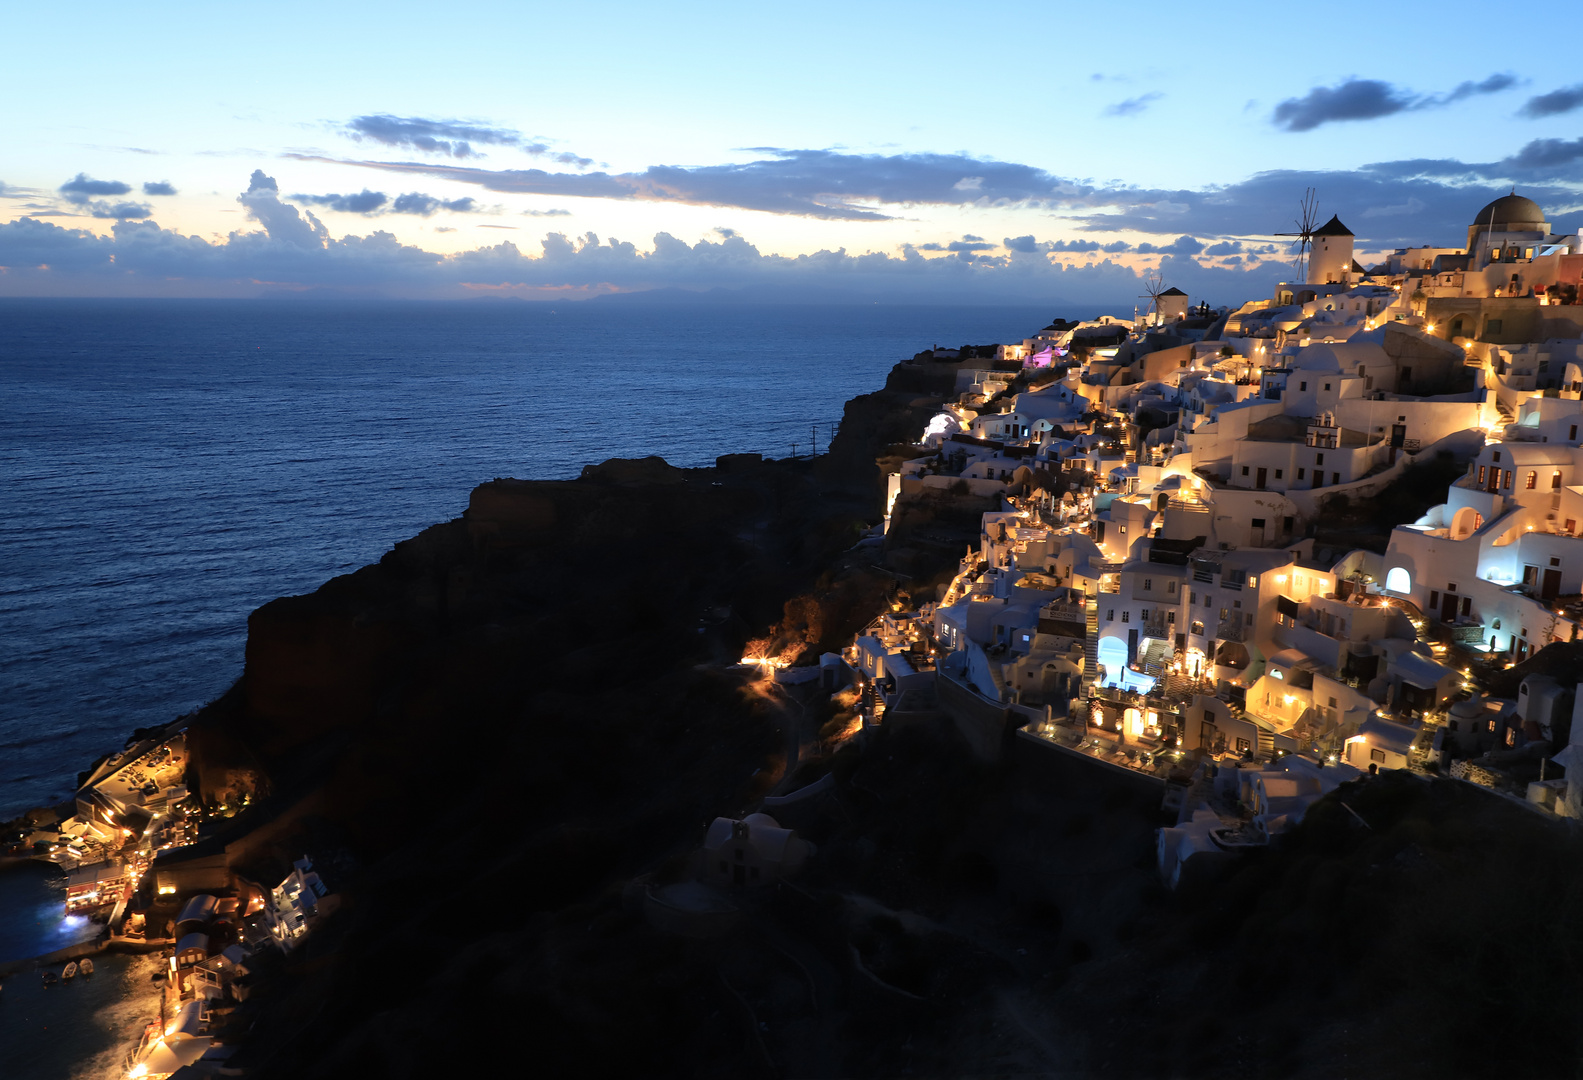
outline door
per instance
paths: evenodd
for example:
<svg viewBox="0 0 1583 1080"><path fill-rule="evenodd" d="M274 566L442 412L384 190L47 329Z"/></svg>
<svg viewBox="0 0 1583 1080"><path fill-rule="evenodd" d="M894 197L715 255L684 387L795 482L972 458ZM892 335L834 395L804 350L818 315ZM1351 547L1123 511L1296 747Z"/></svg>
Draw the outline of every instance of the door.
<svg viewBox="0 0 1583 1080"><path fill-rule="evenodd" d="M1454 622L1457 612L1457 605L1459 598L1456 593L1443 593L1442 602L1442 621L1449 623Z"/></svg>
<svg viewBox="0 0 1583 1080"><path fill-rule="evenodd" d="M1129 664L1134 663L1137 657L1138 635L1139 633L1137 629L1129 629L1128 634L1128 660Z"/></svg>
<svg viewBox="0 0 1583 1080"><path fill-rule="evenodd" d="M1405 441L1406 426L1403 424L1397 424L1392 426L1390 445L1393 448L1403 448Z"/></svg>
<svg viewBox="0 0 1583 1080"><path fill-rule="evenodd" d="M1552 600L1560 593L1561 571L1556 568L1546 568L1544 573L1540 599L1544 602Z"/></svg>
<svg viewBox="0 0 1583 1080"><path fill-rule="evenodd" d="M1412 381L1412 367L1401 367L1399 370L1397 393L1407 393L1411 387Z"/></svg>
<svg viewBox="0 0 1583 1080"><path fill-rule="evenodd" d="M1264 466L1257 469L1256 480L1256 488L1263 490L1266 486L1267 470Z"/></svg>
<svg viewBox="0 0 1583 1080"><path fill-rule="evenodd" d="M746 878L746 869L744 865L740 864L733 865L733 884L737 886L741 886L745 884Z"/></svg>

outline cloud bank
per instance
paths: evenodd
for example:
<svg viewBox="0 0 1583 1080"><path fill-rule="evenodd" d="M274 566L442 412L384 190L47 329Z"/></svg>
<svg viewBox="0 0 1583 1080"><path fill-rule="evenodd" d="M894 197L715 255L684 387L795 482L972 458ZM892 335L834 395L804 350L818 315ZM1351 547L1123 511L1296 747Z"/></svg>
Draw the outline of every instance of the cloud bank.
<svg viewBox="0 0 1583 1080"><path fill-rule="evenodd" d="M897 302L1047 302L1126 310L1139 290L1135 271L1108 261L1062 261L1047 250L984 253L998 246L971 234L956 243L967 249L932 259L909 247L896 254L825 251L792 257L765 253L736 233L690 244L667 233L657 234L647 252L628 240L549 233L532 253L507 242L445 256L400 243L388 232L334 238L311 210L284 202L275 179L256 169L238 202L260 230L232 232L222 243L184 235L149 221L118 220L106 237L28 217L0 227L0 295L185 295L240 296L295 292L442 298L485 295L572 296L662 288L739 290L759 299L887 300ZM1162 262L1167 279L1196 295L1224 303L1267 292L1277 276L1272 268L1251 272L1214 268L1172 253Z"/></svg>

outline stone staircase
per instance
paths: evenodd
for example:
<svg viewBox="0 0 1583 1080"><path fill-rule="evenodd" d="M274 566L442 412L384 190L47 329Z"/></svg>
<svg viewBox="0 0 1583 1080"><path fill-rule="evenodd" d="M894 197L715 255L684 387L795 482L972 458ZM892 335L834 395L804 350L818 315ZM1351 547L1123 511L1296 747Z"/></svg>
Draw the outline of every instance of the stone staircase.
<svg viewBox="0 0 1583 1080"><path fill-rule="evenodd" d="M1086 614L1086 629L1084 645L1085 661L1082 682L1085 691L1093 685L1097 677L1098 666L1097 655L1097 646L1099 631L1097 599L1090 599L1085 602Z"/></svg>

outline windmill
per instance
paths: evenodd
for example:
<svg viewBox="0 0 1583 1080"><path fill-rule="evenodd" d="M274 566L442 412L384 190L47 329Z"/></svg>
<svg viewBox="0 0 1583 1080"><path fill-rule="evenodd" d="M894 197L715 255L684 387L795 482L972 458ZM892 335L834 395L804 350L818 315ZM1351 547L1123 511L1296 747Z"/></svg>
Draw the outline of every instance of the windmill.
<svg viewBox="0 0 1583 1080"><path fill-rule="evenodd" d="M1300 218L1293 221L1299 232L1275 233L1271 235L1299 238L1299 252L1295 264L1295 281L1300 282L1306 281L1306 272L1307 258L1318 223L1316 213L1316 194L1314 188L1306 188L1304 196L1300 203Z"/></svg>
<svg viewBox="0 0 1583 1080"><path fill-rule="evenodd" d="M1153 325L1159 325L1160 311L1159 297L1166 291L1161 277L1157 270L1147 276L1144 283L1146 292L1137 298L1150 300L1150 306L1148 310Z"/></svg>

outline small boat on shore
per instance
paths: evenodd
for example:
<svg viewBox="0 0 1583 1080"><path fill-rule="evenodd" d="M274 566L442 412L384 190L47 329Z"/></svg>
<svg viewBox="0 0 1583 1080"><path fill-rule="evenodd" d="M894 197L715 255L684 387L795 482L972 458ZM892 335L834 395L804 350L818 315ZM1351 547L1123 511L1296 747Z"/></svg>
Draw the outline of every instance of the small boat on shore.
<svg viewBox="0 0 1583 1080"><path fill-rule="evenodd" d="M85 958L78 963L78 968L80 973L85 976L91 976L94 971L94 966L91 959Z"/></svg>
<svg viewBox="0 0 1583 1080"><path fill-rule="evenodd" d="M67 964L62 972L62 978L68 980L74 978L78 971L79 966L77 962L73 961Z"/></svg>
<svg viewBox="0 0 1583 1080"><path fill-rule="evenodd" d="M51 971L43 971L42 978L43 985L47 987L53 985L59 981L59 976Z"/></svg>

